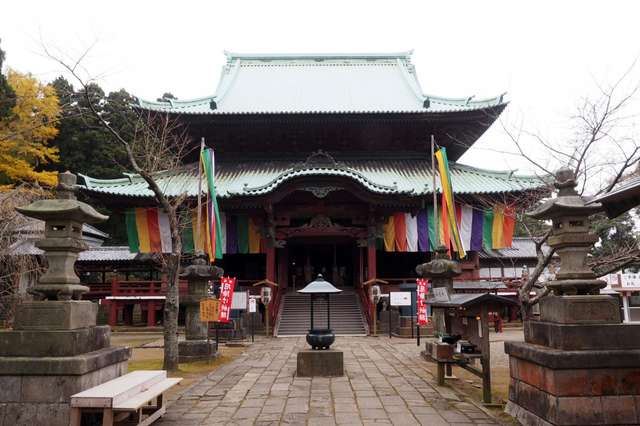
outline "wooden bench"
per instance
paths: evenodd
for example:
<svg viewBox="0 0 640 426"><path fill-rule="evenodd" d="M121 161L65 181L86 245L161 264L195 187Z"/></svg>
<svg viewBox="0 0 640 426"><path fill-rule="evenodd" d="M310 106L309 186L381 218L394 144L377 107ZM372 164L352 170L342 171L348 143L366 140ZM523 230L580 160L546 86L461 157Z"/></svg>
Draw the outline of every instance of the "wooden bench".
<svg viewBox="0 0 640 426"><path fill-rule="evenodd" d="M164 392L180 382L183 378L168 378L165 370L156 371L135 371L71 396L70 404L71 408L70 419L71 426L81 426L82 413L89 412L102 412L102 426L109 426L122 422L133 425L149 425L162 416L166 410L163 396Z"/></svg>

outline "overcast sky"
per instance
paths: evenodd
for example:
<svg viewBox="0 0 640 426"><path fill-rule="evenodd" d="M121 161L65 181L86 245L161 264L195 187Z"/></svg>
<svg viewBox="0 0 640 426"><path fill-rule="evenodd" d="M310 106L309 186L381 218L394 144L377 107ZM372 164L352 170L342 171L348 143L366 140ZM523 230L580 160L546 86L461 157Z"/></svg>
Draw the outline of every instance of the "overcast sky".
<svg viewBox="0 0 640 426"><path fill-rule="evenodd" d="M123 88L139 97L154 99L167 90L182 99L214 94L225 50L240 52L382 52L414 49L413 60L425 93L454 97L475 95L479 98L494 96L506 91L511 103L502 119L509 125L524 121L525 128L557 140L567 137L569 119L581 97L595 90L595 82L609 82L620 76L640 53L640 1L384 1L206 1L64 1L43 1L21 0L4 3L0 17L1 46L7 53L7 66L49 81L60 74L60 68L42 56L39 38L73 56L97 42L84 64L107 91ZM467 164L494 169L530 169L529 165L515 157L494 152L514 149L497 122L461 160Z"/></svg>

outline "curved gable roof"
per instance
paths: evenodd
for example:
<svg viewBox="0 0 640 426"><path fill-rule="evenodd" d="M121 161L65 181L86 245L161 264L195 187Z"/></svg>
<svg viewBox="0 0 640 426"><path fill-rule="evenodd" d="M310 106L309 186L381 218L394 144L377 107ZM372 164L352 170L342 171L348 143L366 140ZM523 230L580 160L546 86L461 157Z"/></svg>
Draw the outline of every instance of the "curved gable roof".
<svg viewBox="0 0 640 426"><path fill-rule="evenodd" d="M436 113L485 109L506 104L504 95L484 100L475 100L471 97L455 99L427 95L423 93L411 60L412 51L396 53L362 54L242 54L226 52L227 59L214 95L191 100L174 100L163 102L138 100L138 106L144 109L189 114L263 114L286 113Z"/></svg>

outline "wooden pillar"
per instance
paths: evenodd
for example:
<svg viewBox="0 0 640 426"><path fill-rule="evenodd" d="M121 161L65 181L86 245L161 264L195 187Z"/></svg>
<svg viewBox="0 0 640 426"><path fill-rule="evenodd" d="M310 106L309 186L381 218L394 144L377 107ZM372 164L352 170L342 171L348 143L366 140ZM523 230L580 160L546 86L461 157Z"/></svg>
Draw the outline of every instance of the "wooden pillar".
<svg viewBox="0 0 640 426"><path fill-rule="evenodd" d="M488 307L486 304L482 304L480 317L482 334L481 343L481 349L482 359L481 357L482 376L483 402L488 404L491 403L492 398L491 393L491 380L490 349L490 342L488 322Z"/></svg>
<svg viewBox="0 0 640 426"><path fill-rule="evenodd" d="M147 303L147 326L150 327L154 327L156 324L156 314L155 303L154 301L150 301L148 302Z"/></svg>
<svg viewBox="0 0 640 426"><path fill-rule="evenodd" d="M269 246L266 249L266 278L271 281L276 282L276 266L275 247Z"/></svg>
<svg viewBox="0 0 640 426"><path fill-rule="evenodd" d="M109 312L108 323L110 327L113 327L117 325L118 308L117 303L116 301L112 300L110 301L109 302Z"/></svg>
<svg viewBox="0 0 640 426"><path fill-rule="evenodd" d="M364 270L364 248L359 247L358 250L358 281L356 287L360 285L365 281Z"/></svg>
<svg viewBox="0 0 640 426"><path fill-rule="evenodd" d="M376 256L376 250L375 241L368 243L367 250L367 257L368 273L367 280L373 279L377 277Z"/></svg>
<svg viewBox="0 0 640 426"><path fill-rule="evenodd" d="M276 281L279 285L281 289L287 288L289 279L288 272L288 249L285 247L276 251L277 263L278 267L277 270L278 280Z"/></svg>

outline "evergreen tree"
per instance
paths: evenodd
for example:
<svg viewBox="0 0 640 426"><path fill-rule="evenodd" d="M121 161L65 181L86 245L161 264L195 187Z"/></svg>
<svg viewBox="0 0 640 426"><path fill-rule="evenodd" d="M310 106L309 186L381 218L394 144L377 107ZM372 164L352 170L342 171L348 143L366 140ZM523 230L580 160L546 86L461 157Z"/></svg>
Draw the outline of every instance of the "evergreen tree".
<svg viewBox="0 0 640 426"><path fill-rule="evenodd" d="M638 236L634 229L634 221L629 211L613 219L608 219L602 215L595 216L592 222L596 233L600 239L599 243L594 247L592 252L595 258L614 255L626 249L633 248L637 248L639 244L638 240Z"/></svg>
<svg viewBox="0 0 640 426"><path fill-rule="evenodd" d="M111 137L89 112L89 105L82 91L76 92L71 84L64 77L59 77L52 83L64 107L58 136L52 143L59 148L61 162L55 165L55 169L59 171L67 170L78 173L100 178L112 178L121 177L124 170L121 164L126 164L126 157L121 145L113 141ZM125 105L132 97L125 91L114 92L106 96L103 90L96 84L92 84L88 87L92 106L102 114L108 115L117 128L131 127L134 117L132 111L119 111L120 106Z"/></svg>
<svg viewBox="0 0 640 426"><path fill-rule="evenodd" d="M3 63L5 58L5 53L0 47L0 120L8 117L11 113L12 109L15 105L16 101L15 97L15 93L9 84L5 76L2 72Z"/></svg>
<svg viewBox="0 0 640 426"><path fill-rule="evenodd" d="M172 100L176 100L179 99L170 92L166 92L159 98L157 98L157 101L160 102Z"/></svg>

